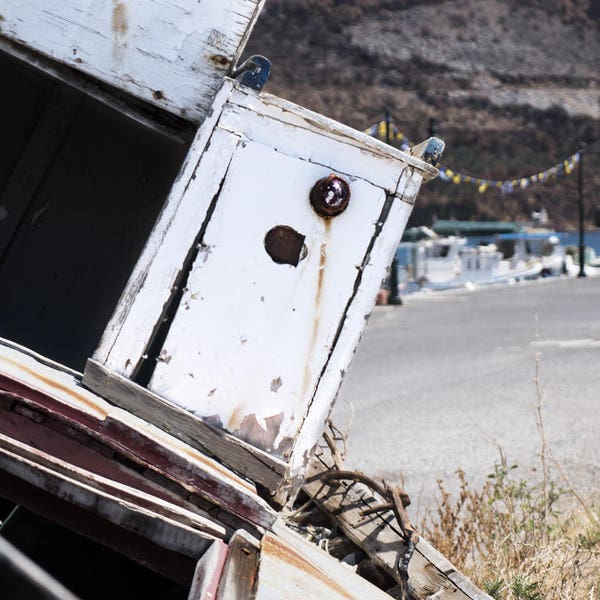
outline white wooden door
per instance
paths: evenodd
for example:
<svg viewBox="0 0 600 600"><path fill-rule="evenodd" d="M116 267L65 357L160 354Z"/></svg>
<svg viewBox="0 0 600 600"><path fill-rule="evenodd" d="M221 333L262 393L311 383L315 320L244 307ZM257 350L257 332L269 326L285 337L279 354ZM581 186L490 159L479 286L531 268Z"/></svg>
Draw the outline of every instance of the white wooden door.
<svg viewBox="0 0 600 600"><path fill-rule="evenodd" d="M84 383L127 408L178 432L175 422L189 424L188 430L205 430L208 422L223 434L222 445L209 444L208 451L230 464L241 444L262 464L269 461L279 483L270 487L282 502L301 480L313 447L317 443L407 220L422 181L438 174L431 165L321 116L273 96L254 93L227 79L194 141L184 165L84 377ZM349 203L335 216L324 216L312 207L311 193L323 179L349 193ZM248 473L243 459L233 466Z"/></svg>
<svg viewBox="0 0 600 600"><path fill-rule="evenodd" d="M326 365L370 243L374 235L387 196L382 189L362 179L336 172L349 182L351 195L347 210L335 217L323 218L310 206L309 195L316 182L332 173L329 168L277 152L271 147L255 142L240 142L235 152L182 299L149 386L156 393L261 448L282 457L289 450L306 413L318 381ZM279 233L298 239L297 265L276 262L268 253L270 235Z"/></svg>

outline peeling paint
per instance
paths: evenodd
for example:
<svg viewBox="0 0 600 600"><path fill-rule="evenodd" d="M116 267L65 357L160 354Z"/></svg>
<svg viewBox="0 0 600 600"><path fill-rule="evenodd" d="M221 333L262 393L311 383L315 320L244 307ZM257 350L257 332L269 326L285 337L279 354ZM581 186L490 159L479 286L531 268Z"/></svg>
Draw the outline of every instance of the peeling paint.
<svg viewBox="0 0 600 600"><path fill-rule="evenodd" d="M269 451L273 451L275 441L279 435L280 429L285 417L284 411L279 413L259 420L254 413L244 416L239 427L234 433L235 436L255 446Z"/></svg>
<svg viewBox="0 0 600 600"><path fill-rule="evenodd" d="M228 420L227 427L227 431L234 431L242 426L243 422L247 418L243 414L245 408L242 404L234 408Z"/></svg>
<svg viewBox="0 0 600 600"><path fill-rule="evenodd" d="M166 364L169 364L172 358L172 357L167 351L163 349L157 359L158 361L163 362Z"/></svg>
<svg viewBox="0 0 600 600"><path fill-rule="evenodd" d="M272 392L277 393L282 386L283 384L281 377L278 377L273 379L271 383L270 388Z"/></svg>
<svg viewBox="0 0 600 600"><path fill-rule="evenodd" d="M208 35L207 40L207 44L208 44L218 49L220 49L226 44L227 40L227 36L222 32L216 29L211 29Z"/></svg>
<svg viewBox="0 0 600 600"><path fill-rule="evenodd" d="M28 377L32 377L35 384L41 384L46 386L55 392L59 392L74 400L83 404L94 411L94 413L104 419L108 414L106 410L91 399L83 390L79 393L67 385L62 384L44 376L7 357L2 357L1 361L9 364L23 372ZM26 381L21 380L11 375L10 377L12 381L32 391L36 391L36 389ZM45 394L46 392L41 389L40 393Z"/></svg>
<svg viewBox="0 0 600 600"><path fill-rule="evenodd" d="M198 252L198 259L202 264L206 263L213 251L213 246L201 243Z"/></svg>

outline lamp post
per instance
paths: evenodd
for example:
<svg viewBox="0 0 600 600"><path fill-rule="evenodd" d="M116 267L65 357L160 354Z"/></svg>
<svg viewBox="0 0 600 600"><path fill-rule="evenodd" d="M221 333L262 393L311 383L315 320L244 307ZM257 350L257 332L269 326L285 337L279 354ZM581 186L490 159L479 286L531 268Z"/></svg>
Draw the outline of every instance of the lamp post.
<svg viewBox="0 0 600 600"><path fill-rule="evenodd" d="M579 223L579 270L578 277L586 277L585 268L585 251L584 228L584 210L583 187L583 170L584 160L583 147L579 151L580 156L578 174L578 201Z"/></svg>

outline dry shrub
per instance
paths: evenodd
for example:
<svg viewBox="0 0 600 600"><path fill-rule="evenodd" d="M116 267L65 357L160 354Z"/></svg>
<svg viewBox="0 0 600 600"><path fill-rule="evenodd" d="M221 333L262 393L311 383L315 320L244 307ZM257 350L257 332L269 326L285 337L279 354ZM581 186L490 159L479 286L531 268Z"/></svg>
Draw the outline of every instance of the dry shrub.
<svg viewBox="0 0 600 600"><path fill-rule="evenodd" d="M438 481L440 498L436 509L425 516L421 528L425 536L459 568L496 600L544 600L548 599L589 600L600 599L600 520L592 511L574 511L575 497L570 489L560 488L546 470L542 482L534 483L517 476L517 465L508 465L503 455L482 487L474 490L461 470L457 471L459 490L456 496L451 495L442 482Z"/></svg>

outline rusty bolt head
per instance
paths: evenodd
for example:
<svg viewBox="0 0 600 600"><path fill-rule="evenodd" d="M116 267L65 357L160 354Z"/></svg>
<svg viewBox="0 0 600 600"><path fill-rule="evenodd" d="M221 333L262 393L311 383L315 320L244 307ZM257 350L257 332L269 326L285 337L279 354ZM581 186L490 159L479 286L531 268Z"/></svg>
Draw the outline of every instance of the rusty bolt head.
<svg viewBox="0 0 600 600"><path fill-rule="evenodd" d="M313 208L319 215L328 218L335 216L346 210L350 199L350 188L347 182L340 177L331 173L328 177L321 179L315 183L310 193L310 201Z"/></svg>

